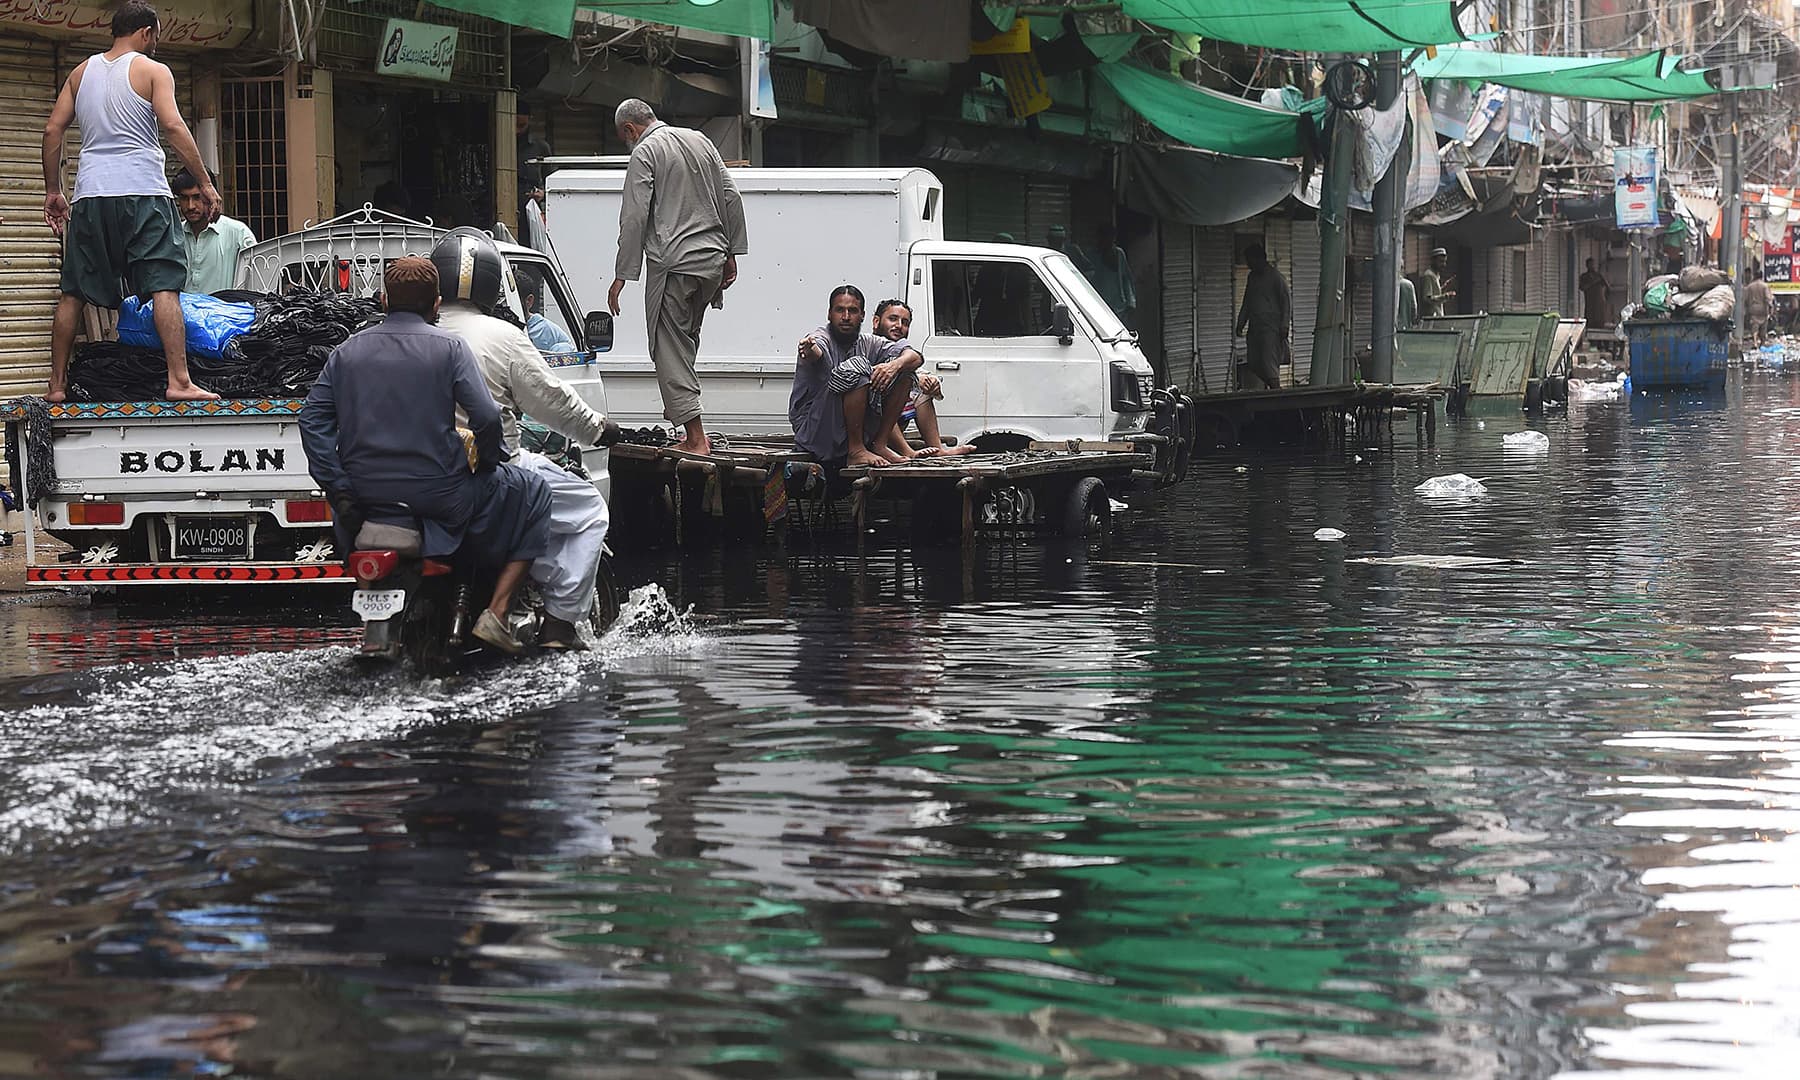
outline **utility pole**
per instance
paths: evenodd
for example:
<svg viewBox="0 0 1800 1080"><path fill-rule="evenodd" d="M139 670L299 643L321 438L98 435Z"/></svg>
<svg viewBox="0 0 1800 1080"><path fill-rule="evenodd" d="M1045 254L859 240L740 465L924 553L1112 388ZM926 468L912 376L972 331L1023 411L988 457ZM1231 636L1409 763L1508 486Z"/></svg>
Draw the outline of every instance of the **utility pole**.
<svg viewBox="0 0 1800 1080"><path fill-rule="evenodd" d="M1364 374L1369 382L1380 384L1392 383L1394 374L1401 251L1403 246L1406 184L1410 164L1409 139L1404 137L1392 163L1374 187L1372 200L1375 217L1371 304L1371 334L1372 352L1369 370ZM1382 111L1396 105L1402 85L1400 52L1390 51L1378 55L1376 73L1376 107Z"/></svg>
<svg viewBox="0 0 1800 1080"><path fill-rule="evenodd" d="M1352 157L1357 137L1355 127L1339 109L1333 112L1333 133L1321 186L1321 199L1318 211L1321 270L1309 384L1313 386L1337 386L1349 383L1349 320L1345 296L1345 266L1349 236L1349 197L1352 179Z"/></svg>
<svg viewBox="0 0 1800 1080"><path fill-rule="evenodd" d="M1734 335L1741 337L1743 326L1741 269L1743 264L1742 251L1743 218L1741 193L1742 185L1739 139L1739 95L1734 89L1726 89L1723 109L1725 134L1721 166L1721 267L1731 278L1736 299L1734 307ZM1727 69L1733 80L1733 85L1742 85L1746 81L1736 69Z"/></svg>

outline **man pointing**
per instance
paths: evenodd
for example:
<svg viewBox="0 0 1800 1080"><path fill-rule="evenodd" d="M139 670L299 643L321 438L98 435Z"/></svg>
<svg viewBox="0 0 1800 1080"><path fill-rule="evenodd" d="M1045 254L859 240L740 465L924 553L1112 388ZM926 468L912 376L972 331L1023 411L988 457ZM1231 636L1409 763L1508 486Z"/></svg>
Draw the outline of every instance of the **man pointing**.
<svg viewBox="0 0 1800 1080"><path fill-rule="evenodd" d="M704 431L696 364L701 326L708 305L722 305L722 294L737 278L736 255L748 252L742 201L715 147L701 132L659 122L648 103L630 98L619 105L614 116L618 132L632 149L624 183L615 274L607 304L617 316L625 282L637 279L645 262L646 333L668 421L686 430L676 449L706 455L712 449Z"/></svg>

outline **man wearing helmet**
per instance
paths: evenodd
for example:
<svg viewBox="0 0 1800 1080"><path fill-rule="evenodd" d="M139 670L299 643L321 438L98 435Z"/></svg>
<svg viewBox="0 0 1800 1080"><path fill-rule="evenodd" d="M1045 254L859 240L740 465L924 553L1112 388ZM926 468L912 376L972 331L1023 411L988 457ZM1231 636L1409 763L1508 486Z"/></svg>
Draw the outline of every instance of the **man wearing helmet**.
<svg viewBox="0 0 1800 1080"><path fill-rule="evenodd" d="M493 239L473 228L458 228L436 243L431 258L438 271L441 299L439 326L462 339L474 354L488 387L501 412L503 441L516 464L544 480L552 492L549 549L533 562L530 573L544 600L545 618L538 642L546 648L582 649L574 624L586 618L594 599L595 581L609 520L606 503L592 482L572 474L544 456L519 448L519 418L525 414L580 445L613 445L619 428L587 405L568 385L557 378L524 330L491 314L501 302L505 263Z"/></svg>

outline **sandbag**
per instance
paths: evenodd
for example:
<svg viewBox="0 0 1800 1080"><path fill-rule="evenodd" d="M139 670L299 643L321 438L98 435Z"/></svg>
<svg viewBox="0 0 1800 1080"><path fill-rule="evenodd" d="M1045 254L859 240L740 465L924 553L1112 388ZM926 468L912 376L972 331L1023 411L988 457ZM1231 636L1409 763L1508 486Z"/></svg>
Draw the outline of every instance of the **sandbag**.
<svg viewBox="0 0 1800 1080"><path fill-rule="evenodd" d="M1731 284L1731 278L1721 270L1705 266L1684 266L1679 273L1680 291L1686 293L1703 293L1718 286Z"/></svg>
<svg viewBox="0 0 1800 1080"><path fill-rule="evenodd" d="M256 320L256 310L253 305L227 302L210 295L182 292L180 300L186 331L186 349L191 354L219 359L232 339L248 331ZM133 296L126 298L121 307L117 324L118 340L122 343L143 348L161 348L162 344L153 321L154 301L142 301Z"/></svg>
<svg viewBox="0 0 1800 1080"><path fill-rule="evenodd" d="M1732 286L1728 284L1722 284L1708 290L1691 306L1692 313L1695 317L1707 319L1716 322L1724 322L1732 319L1735 307L1735 295Z"/></svg>

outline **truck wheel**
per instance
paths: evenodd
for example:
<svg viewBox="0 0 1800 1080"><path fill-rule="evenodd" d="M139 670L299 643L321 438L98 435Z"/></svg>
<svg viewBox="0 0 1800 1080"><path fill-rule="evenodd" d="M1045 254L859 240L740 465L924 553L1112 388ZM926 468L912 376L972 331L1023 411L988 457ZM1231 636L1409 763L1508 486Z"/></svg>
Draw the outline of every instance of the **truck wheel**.
<svg viewBox="0 0 1800 1080"><path fill-rule="evenodd" d="M1103 481L1097 477L1084 477L1077 481L1070 492L1065 506L1061 534L1072 540L1104 541L1110 533L1111 502Z"/></svg>

